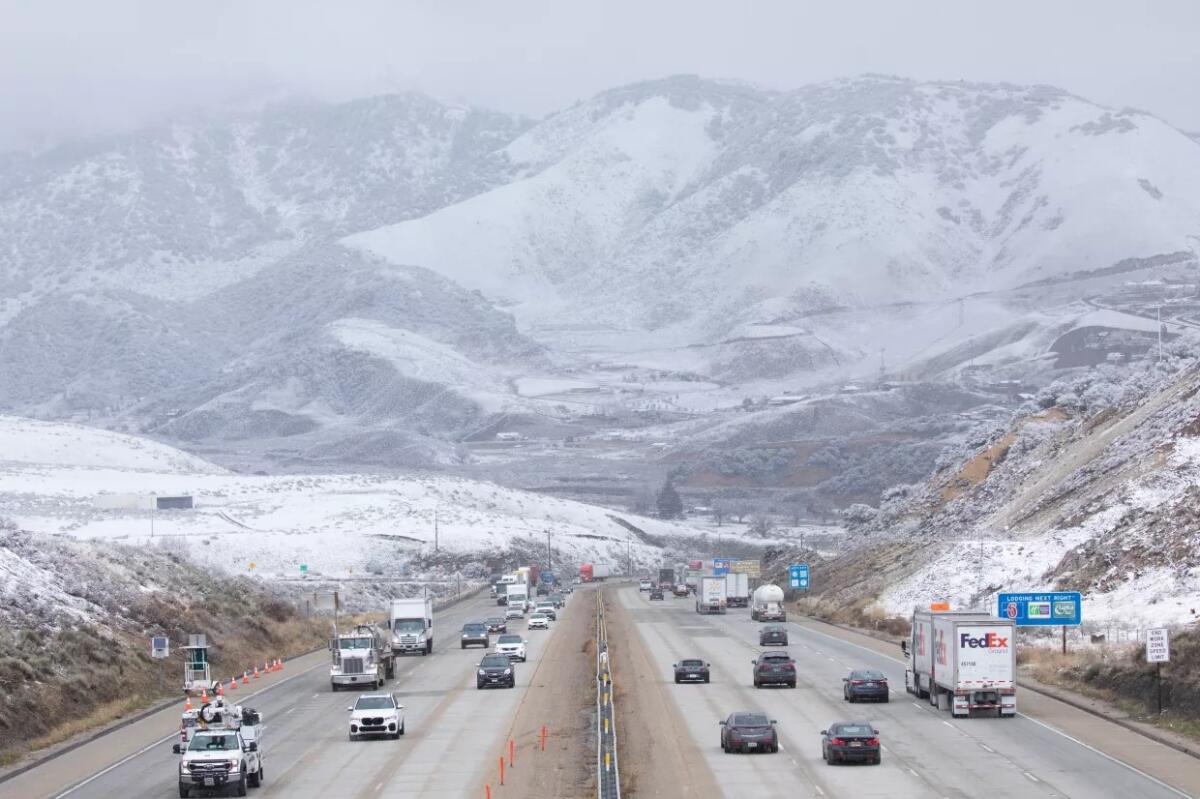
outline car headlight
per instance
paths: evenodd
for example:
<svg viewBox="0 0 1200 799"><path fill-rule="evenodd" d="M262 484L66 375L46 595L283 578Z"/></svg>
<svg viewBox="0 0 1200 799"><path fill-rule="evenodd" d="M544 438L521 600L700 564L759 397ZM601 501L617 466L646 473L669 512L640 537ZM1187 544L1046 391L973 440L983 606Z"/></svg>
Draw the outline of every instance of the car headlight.
<svg viewBox="0 0 1200 799"><path fill-rule="evenodd" d="M180 765L181 771L190 771L191 765L190 761L182 761Z"/></svg>
<svg viewBox="0 0 1200 799"><path fill-rule="evenodd" d="M509 668L504 670L503 674L506 675L510 675L512 672L512 670L513 669Z"/></svg>
<svg viewBox="0 0 1200 799"><path fill-rule="evenodd" d="M235 771L239 770L240 761L236 759L229 759L228 764L230 771Z"/></svg>
<svg viewBox="0 0 1200 799"><path fill-rule="evenodd" d="M481 668L478 672L478 676L486 676L486 671L482 669Z"/></svg>

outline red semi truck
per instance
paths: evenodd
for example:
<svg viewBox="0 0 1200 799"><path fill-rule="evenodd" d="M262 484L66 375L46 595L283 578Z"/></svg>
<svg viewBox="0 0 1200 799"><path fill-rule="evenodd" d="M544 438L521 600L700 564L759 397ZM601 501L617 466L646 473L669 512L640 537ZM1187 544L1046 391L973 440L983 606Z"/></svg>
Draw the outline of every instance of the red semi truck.
<svg viewBox="0 0 1200 799"><path fill-rule="evenodd" d="M579 575L581 582L587 582L602 581L613 575L612 567L608 564L598 563L594 564L586 563L580 566L579 571Z"/></svg>

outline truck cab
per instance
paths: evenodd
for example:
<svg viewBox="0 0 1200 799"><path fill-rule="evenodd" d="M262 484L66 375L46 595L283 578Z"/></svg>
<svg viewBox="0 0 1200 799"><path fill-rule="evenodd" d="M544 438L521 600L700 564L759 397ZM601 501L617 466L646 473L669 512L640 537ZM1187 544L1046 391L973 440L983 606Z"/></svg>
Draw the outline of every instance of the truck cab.
<svg viewBox="0 0 1200 799"><path fill-rule="evenodd" d="M427 655L433 652L433 620L432 599L426 598L393 599L389 623L391 634L391 648L394 655L415 653Z"/></svg>
<svg viewBox="0 0 1200 799"><path fill-rule="evenodd" d="M392 654L374 628L368 625L359 625L352 630L338 635L331 641L332 661L330 668L330 678L332 689L336 691L343 686L379 688L384 684L386 678L394 677L394 668Z"/></svg>

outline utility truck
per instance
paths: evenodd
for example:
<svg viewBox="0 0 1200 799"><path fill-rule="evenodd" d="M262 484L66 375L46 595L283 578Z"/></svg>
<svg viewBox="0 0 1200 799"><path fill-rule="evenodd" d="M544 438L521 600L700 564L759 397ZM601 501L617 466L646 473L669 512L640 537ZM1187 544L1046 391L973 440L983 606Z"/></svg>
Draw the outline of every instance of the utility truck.
<svg viewBox="0 0 1200 799"><path fill-rule="evenodd" d="M786 621L786 612L783 605L784 593L780 587L772 584L768 584L759 587L753 593L751 603L751 616L754 621Z"/></svg>
<svg viewBox="0 0 1200 799"><path fill-rule="evenodd" d="M434 637L433 630L433 603L431 598L392 599L389 626L393 655L416 653L427 655L432 653Z"/></svg>
<svg viewBox="0 0 1200 799"><path fill-rule="evenodd" d="M178 784L180 797L188 797L192 790L226 789L232 787L239 796L246 796L246 788L260 786L264 778L261 747L263 723L261 715L254 709L238 705L228 706L223 696L216 696L196 709L184 710L179 741L173 745L174 754L182 755L178 765Z"/></svg>
<svg viewBox="0 0 1200 799"><path fill-rule="evenodd" d="M727 605L727 582L725 576L713 576L709 575L700 578L695 607L697 613L706 614L725 614Z"/></svg>
<svg viewBox="0 0 1200 799"><path fill-rule="evenodd" d="M385 679L394 678L394 653L390 641L374 627L369 625L359 625L347 631L336 633L330 644L332 658L330 677L332 690L336 691L344 686L378 688L384 685Z"/></svg>
<svg viewBox="0 0 1200 799"><path fill-rule="evenodd" d="M930 704L942 709L949 707L954 717L966 717L976 711L993 711L1000 717L1013 718L1016 714L1016 630L1013 620L997 618L983 611L937 611L916 609L913 613L911 637L900 644L909 662L906 668L906 691L921 697L928 697Z"/></svg>

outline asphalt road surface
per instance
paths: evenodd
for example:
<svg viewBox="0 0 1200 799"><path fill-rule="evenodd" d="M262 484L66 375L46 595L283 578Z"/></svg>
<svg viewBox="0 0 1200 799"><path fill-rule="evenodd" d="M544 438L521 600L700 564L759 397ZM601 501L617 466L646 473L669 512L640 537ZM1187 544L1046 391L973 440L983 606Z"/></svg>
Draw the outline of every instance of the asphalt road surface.
<svg viewBox="0 0 1200 799"><path fill-rule="evenodd" d="M348 707L355 701L356 692L330 690L326 657L298 677L262 693L252 703L264 716L263 750L264 786L250 791L251 797L456 797L464 797L505 748L505 737L539 658L557 625L580 622L575 595L549 631L526 631L523 622L510 622L509 631L524 634L528 640L529 663L516 663L517 689L476 689L474 669L484 651L479 647L461 650L458 636L462 623L504 612L485 596L435 613L435 650L432 656L406 656L398 662L397 675L383 690L394 692L405 707L406 734L398 740L348 740ZM168 740L134 755L118 748L110 753L111 765L70 786L59 786L55 760L0 786L0 797L67 796L76 799L177 796L177 759ZM160 732L164 736L179 728L176 723Z"/></svg>
<svg viewBox="0 0 1200 799"><path fill-rule="evenodd" d="M618 596L631 615L650 657L661 665L663 688L674 698L692 740L705 759L725 797L936 797L1078 797L1136 797L1172 799L1188 795L1028 717L954 719L904 691L904 665L864 647L789 622L789 653L797 660L797 688L753 688L751 661L762 651L748 609L730 609L726 615L698 615L691 598L652 603L634 587L620 589ZM820 731L839 720L866 720L880 730L884 748L881 765L826 765L821 758ZM777 721L782 748L778 754L725 755L719 747L719 721L733 711L761 710ZM846 703L842 696L842 679L853 667L882 670L893 688L889 704ZM700 657L711 664L712 683L674 685L670 664L687 657Z"/></svg>

